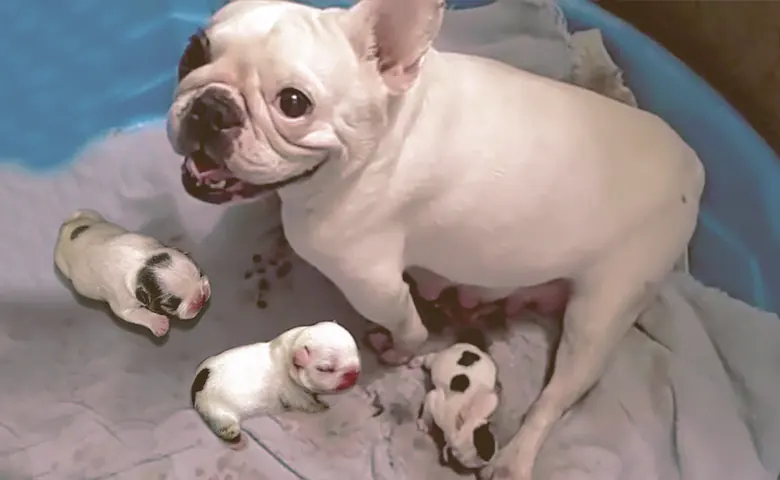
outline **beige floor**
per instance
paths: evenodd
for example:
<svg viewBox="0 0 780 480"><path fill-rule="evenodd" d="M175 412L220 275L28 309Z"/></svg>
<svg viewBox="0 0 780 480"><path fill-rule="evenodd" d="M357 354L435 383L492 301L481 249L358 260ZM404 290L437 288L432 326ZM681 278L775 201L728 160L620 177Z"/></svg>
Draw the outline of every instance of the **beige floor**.
<svg viewBox="0 0 780 480"><path fill-rule="evenodd" d="M739 110L776 151L780 152L780 0L747 1L705 0L597 0L601 6L624 19L655 39L701 75Z"/></svg>

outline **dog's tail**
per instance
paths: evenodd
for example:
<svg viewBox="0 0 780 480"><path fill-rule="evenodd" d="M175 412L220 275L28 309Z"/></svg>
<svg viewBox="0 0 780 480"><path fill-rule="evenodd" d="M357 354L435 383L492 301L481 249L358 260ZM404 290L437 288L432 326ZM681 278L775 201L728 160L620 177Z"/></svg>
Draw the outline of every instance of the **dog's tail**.
<svg viewBox="0 0 780 480"><path fill-rule="evenodd" d="M481 329L475 326L467 326L469 327L464 327L457 332L456 337L456 343L463 343L472 345L482 351L488 354L489 342L486 333Z"/></svg>

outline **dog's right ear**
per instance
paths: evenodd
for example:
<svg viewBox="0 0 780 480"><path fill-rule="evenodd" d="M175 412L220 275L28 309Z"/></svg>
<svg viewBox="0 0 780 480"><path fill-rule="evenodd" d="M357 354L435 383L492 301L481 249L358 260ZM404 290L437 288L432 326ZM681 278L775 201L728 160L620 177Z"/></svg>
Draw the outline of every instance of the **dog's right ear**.
<svg viewBox="0 0 780 480"><path fill-rule="evenodd" d="M376 62L376 67L390 91L396 94L403 93L412 86L418 75L423 58L438 33L442 23L445 0L361 0L349 10L346 16L346 32L359 57Z"/></svg>

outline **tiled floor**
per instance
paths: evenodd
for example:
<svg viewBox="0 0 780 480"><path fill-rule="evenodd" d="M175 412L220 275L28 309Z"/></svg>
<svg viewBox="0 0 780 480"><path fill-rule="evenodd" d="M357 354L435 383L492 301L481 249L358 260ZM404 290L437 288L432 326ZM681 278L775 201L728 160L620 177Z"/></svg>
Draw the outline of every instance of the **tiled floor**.
<svg viewBox="0 0 780 480"><path fill-rule="evenodd" d="M655 39L701 75L739 110L776 151L780 152L780 1L772 0L755 1L737 0L597 0L601 6L624 19Z"/></svg>

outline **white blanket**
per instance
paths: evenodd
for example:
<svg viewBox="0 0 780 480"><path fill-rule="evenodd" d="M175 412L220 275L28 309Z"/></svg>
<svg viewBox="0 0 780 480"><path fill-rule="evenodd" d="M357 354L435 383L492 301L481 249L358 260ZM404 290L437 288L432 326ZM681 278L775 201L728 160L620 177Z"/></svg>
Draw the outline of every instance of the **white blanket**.
<svg viewBox="0 0 780 480"><path fill-rule="evenodd" d="M0 266L0 479L254 480L329 479L451 479L460 478L437 464L432 442L416 430L414 419L423 395L421 371L378 369L368 356L359 388L331 400L333 410L317 416L293 415L251 419L244 424L254 440L243 453L225 449L189 407L189 388L195 366L205 357L240 344L268 340L289 327L335 317L359 335L365 326L335 288L314 270L296 259L290 276L274 281L273 266L252 259L272 244L280 222L276 205L249 205L231 209L203 204L186 196L179 183L179 160L171 153L160 123L137 131L121 133L87 150L70 170L43 177L6 168L0 174ZM700 286L684 275L676 275L668 281L662 295L627 337L605 379L561 423L545 447L538 465L540 479L661 480L776 479L780 468L780 322L775 315L764 314ZM143 330L114 322L103 307L77 301L53 272L52 251L59 223L71 210L90 206L129 228L139 229L193 252L212 279L214 296L205 317L195 325L177 324L163 342L153 341ZM507 8L522 8L517 3L500 5L476 24L464 23L443 41L472 48L503 44L505 59L532 70L592 86L598 84L576 75L605 69L569 65L569 45L555 16L532 34L509 30ZM499 414L502 442L515 431L522 413L539 389L551 345L548 321L518 320L510 335L498 338L493 349L501 370L504 396ZM267 310L256 307L260 277L273 279ZM528 10L514 12L522 18L551 13L542 0L527 0Z"/></svg>

